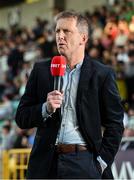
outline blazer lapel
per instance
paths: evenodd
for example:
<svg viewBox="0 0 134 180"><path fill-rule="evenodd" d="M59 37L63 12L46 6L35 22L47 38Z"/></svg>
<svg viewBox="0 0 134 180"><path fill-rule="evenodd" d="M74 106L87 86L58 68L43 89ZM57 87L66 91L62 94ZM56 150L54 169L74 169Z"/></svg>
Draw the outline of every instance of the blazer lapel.
<svg viewBox="0 0 134 180"><path fill-rule="evenodd" d="M50 92L54 90L54 78L49 72L49 86Z"/></svg>
<svg viewBox="0 0 134 180"><path fill-rule="evenodd" d="M54 78L51 73L50 68L49 66L48 70L48 74L49 84L48 82L49 88L49 92L53 91L54 89ZM60 121L61 123L61 108L59 108L56 110L56 114L54 113L57 117L58 116L58 118L57 118L59 122ZM50 60L50 62L51 62L51 61Z"/></svg>
<svg viewBox="0 0 134 180"><path fill-rule="evenodd" d="M83 90L90 90L89 87L89 82L91 78L94 71L93 67L92 66L91 60L90 60L89 56L86 55L84 59L83 66L82 64L81 70L79 82L78 86L77 95L77 102L81 104L81 102L82 94Z"/></svg>
<svg viewBox="0 0 134 180"><path fill-rule="evenodd" d="M51 59L47 70L48 72L48 80L49 92L50 92L54 90L54 78L51 73L50 68L51 70Z"/></svg>

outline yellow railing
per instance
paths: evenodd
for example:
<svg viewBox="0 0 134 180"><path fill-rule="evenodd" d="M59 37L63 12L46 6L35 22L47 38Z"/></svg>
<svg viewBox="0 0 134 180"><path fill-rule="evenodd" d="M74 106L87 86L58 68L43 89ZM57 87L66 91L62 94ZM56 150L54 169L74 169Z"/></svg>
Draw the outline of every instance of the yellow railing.
<svg viewBox="0 0 134 180"><path fill-rule="evenodd" d="M28 162L29 158L29 156L31 149L10 149L12 150L4 151L2 153L2 178L3 180L6 179L25 179L25 176Z"/></svg>

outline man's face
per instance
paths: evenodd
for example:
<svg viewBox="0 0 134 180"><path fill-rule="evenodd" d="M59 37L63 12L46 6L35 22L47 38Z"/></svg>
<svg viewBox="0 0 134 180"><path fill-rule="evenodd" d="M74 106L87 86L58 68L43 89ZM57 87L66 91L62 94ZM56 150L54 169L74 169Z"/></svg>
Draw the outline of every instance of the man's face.
<svg viewBox="0 0 134 180"><path fill-rule="evenodd" d="M72 18L62 18L57 21L56 30L56 41L58 50L60 54L66 56L64 57L69 57L75 53L77 53L78 52L80 47L84 42L83 38L83 34L79 32L79 30L77 26L76 25L76 19Z"/></svg>

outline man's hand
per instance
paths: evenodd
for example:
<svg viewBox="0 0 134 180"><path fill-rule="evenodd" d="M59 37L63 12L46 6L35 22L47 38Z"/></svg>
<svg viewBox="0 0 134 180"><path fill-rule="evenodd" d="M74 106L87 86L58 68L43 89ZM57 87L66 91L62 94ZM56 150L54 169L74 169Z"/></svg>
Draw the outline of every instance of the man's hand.
<svg viewBox="0 0 134 180"><path fill-rule="evenodd" d="M55 112L57 108L60 108L62 104L63 98L63 93L56 90L53 91L49 93L48 92L47 99L47 110L49 114L50 112L50 114Z"/></svg>

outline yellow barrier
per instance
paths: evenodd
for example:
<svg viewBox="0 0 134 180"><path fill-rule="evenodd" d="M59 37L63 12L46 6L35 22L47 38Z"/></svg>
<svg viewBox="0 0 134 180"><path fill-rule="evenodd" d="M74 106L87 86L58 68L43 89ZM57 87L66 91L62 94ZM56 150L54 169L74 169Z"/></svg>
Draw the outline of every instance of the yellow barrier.
<svg viewBox="0 0 134 180"><path fill-rule="evenodd" d="M26 171L29 158L29 156L31 149L10 149L12 150L4 151L3 150L2 157L2 179L25 179L25 175Z"/></svg>

